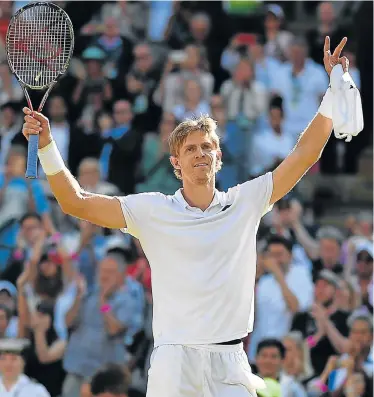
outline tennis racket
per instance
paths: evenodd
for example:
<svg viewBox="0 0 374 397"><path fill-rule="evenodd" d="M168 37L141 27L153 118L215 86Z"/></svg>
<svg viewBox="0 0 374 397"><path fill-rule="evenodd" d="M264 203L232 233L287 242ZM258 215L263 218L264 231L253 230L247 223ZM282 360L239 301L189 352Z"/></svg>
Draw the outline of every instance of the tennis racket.
<svg viewBox="0 0 374 397"><path fill-rule="evenodd" d="M31 100L27 89L34 90L46 90L38 109L41 112L52 88L67 69L74 49L74 35L73 26L69 17L63 9L53 3L41 2L35 2L27 5L16 12L9 24L6 37L6 50L9 67L23 89L29 108L33 111ZM39 140L39 135L29 135L26 177L32 179L37 178L37 155Z"/></svg>

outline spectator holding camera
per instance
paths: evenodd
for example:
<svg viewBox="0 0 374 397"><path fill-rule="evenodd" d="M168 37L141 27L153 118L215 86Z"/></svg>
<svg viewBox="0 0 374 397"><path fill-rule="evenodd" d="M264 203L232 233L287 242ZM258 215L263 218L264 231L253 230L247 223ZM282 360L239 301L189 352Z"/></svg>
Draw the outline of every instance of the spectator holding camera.
<svg viewBox="0 0 374 397"><path fill-rule="evenodd" d="M177 121L181 122L187 118L191 118L204 114L209 114L210 110L209 103L203 99L203 95L202 88L200 85L199 80L195 79L191 79L184 82L184 88L183 103L175 106L173 109L173 113Z"/></svg>
<svg viewBox="0 0 374 397"><path fill-rule="evenodd" d="M233 120L237 119L241 116L251 122L255 122L258 117L264 112L265 112L268 104L268 98L266 88L260 83L255 80L255 75L254 64L248 58L244 58L239 61L234 70L230 79L225 81L221 87L221 94L224 100L227 110L228 119Z"/></svg>
<svg viewBox="0 0 374 397"><path fill-rule="evenodd" d="M171 52L169 57L165 65L164 71L159 84L153 96L153 100L157 105L161 106L164 112L172 112L175 105L183 103L183 94L184 82L189 79L197 79L202 87L202 97L208 104L213 91L214 83L213 77L204 63L204 59L199 48L194 45L187 45L182 52ZM173 72L176 68L178 70Z"/></svg>
<svg viewBox="0 0 374 397"><path fill-rule="evenodd" d="M277 4L270 4L267 6L266 13L264 22L265 44L265 53L267 56L271 56L277 59L282 62L288 59L289 55L288 53L290 44L294 36L288 31L283 28L285 20L284 12L281 6Z"/></svg>

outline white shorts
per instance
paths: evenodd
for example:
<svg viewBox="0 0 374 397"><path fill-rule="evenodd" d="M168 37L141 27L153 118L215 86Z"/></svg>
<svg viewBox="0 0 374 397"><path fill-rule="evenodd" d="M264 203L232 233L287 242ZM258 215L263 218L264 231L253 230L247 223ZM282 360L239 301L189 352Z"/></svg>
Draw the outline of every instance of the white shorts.
<svg viewBox="0 0 374 397"><path fill-rule="evenodd" d="M147 397L257 397L256 389L264 388L265 384L262 379L252 373L247 357L243 349L243 343L235 345L163 345L156 348L152 354L148 380Z"/></svg>

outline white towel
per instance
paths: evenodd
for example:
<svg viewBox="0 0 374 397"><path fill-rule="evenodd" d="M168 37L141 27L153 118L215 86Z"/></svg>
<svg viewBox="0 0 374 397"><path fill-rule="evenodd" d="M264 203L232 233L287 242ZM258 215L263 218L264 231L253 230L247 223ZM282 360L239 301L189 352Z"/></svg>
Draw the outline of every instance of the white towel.
<svg viewBox="0 0 374 397"><path fill-rule="evenodd" d="M352 141L352 137L357 136L363 129L364 125L361 99L361 95L349 73L343 71L342 65L339 64L334 67L331 73L330 78L332 97L332 118L335 137L339 139L344 139L348 142Z"/></svg>

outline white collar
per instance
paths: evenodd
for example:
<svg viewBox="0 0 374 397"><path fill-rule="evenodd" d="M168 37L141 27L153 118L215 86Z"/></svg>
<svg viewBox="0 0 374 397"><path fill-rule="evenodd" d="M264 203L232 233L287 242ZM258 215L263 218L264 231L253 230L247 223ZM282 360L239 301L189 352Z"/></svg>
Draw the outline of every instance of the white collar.
<svg viewBox="0 0 374 397"><path fill-rule="evenodd" d="M199 210L198 208L190 206L186 201L182 193L183 188L181 188L175 192L174 198L186 209L189 209L194 211ZM206 211L218 205L222 207L226 206L225 205L221 192L219 192L216 188L214 191L214 196L212 201Z"/></svg>

